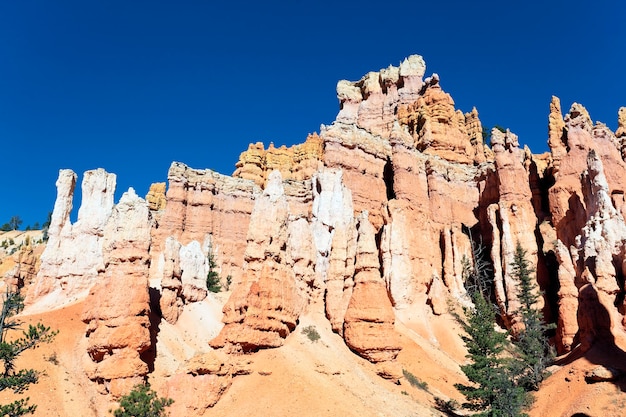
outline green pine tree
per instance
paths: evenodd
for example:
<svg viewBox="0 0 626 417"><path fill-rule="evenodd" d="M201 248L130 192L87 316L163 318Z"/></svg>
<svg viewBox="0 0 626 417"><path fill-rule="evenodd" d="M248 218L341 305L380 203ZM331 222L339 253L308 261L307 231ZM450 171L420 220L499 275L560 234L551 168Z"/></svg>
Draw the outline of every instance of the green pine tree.
<svg viewBox="0 0 626 417"><path fill-rule="evenodd" d="M207 276L206 282L207 286L207 290L214 293L220 292L222 289L221 281L218 272L215 270L217 266L213 254L210 250L208 256L209 270Z"/></svg>
<svg viewBox="0 0 626 417"><path fill-rule="evenodd" d="M50 342L57 332L52 330L40 323L29 326L28 330L23 332L24 336L8 341L7 336L8 332L18 329L21 323L13 317L23 309L23 299L18 290L7 289L0 314L0 361L5 369L0 375L0 391L11 389L17 393L23 392L29 385L38 382L38 373L33 369L23 369L17 370L15 362L24 351L35 348L41 343ZM29 398L24 398L5 405L0 405L0 415L12 417L35 413L36 405L29 404Z"/></svg>
<svg viewBox="0 0 626 417"><path fill-rule="evenodd" d="M477 416L493 417L498 416L522 416L521 410L526 401L526 395L523 389L516 385L514 376L511 371L515 368L512 364L514 359L505 357L504 353L509 344L506 333L498 332L494 327L495 307L479 292L473 292L472 297L474 304L474 309L466 309L466 321L461 323L467 335L462 337L468 350L469 364L460 367L473 385L456 384L457 389L464 394L467 400L462 407L475 411L480 411Z"/></svg>
<svg viewBox="0 0 626 417"><path fill-rule="evenodd" d="M521 306L514 314L519 316L525 328L517 335L516 345L521 353L520 369L517 370L519 377L518 383L527 390L538 390L540 384L545 378L547 374L546 369L554 359L554 355L548 341L547 332L555 326L545 324L541 313L536 307L540 294L537 290L537 285L532 276L534 272L526 258L526 252L518 241L512 265L512 276L517 280L519 292L518 296Z"/></svg>
<svg viewBox="0 0 626 417"><path fill-rule="evenodd" d="M477 416L502 416L510 417L525 416L521 412L528 398L523 388L516 384L516 370L520 368L516 363L514 349L505 332L496 331L495 320L498 310L491 300L491 288L493 284L493 271L486 257L486 251L483 245L472 242L472 260L464 257L463 264L464 282L475 307L464 309L465 317L455 316L467 334L461 337L467 346L469 363L460 367L470 381L472 385L456 384L457 389L465 395L467 401L463 404L464 408L478 412Z"/></svg>

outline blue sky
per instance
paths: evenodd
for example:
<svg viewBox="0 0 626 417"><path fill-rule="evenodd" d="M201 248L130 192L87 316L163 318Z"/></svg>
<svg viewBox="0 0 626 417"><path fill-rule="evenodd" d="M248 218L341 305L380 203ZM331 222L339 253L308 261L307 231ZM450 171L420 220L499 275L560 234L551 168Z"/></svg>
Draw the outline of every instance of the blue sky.
<svg viewBox="0 0 626 417"><path fill-rule="evenodd" d="M166 181L168 167L173 160L231 175L238 157L251 141L290 145L303 142L307 135L332 122L339 108L334 88L339 79L357 80L367 72L397 64L409 54L421 54L427 63L426 74L439 73L442 85L463 112L477 106L483 124L508 126L536 153L546 151L548 109L551 95L559 95L565 112L575 100L586 106L592 117L616 129L618 108L626 105L626 58L625 3L619 0L518 2L488 1L298 1L117 1L22 0L0 2L0 132L2 174L0 178L0 224L19 214L26 225L45 221L56 196L55 182L60 168L71 168L81 176L85 170L101 167L117 174L117 198L132 185L142 197L152 182Z"/></svg>

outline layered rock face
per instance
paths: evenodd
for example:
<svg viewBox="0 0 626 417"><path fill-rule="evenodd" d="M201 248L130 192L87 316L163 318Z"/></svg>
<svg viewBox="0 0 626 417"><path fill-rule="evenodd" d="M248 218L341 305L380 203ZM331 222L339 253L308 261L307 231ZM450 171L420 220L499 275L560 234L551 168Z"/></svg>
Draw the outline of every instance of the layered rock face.
<svg viewBox="0 0 626 417"><path fill-rule="evenodd" d="M375 242L374 229L368 219L367 212L360 214L358 221L358 234L355 269L354 286L345 315L343 333L347 345L361 356L378 365L380 374L386 377L397 379L401 376L401 369L391 366L401 348L400 344L394 329L395 318L391 302L386 293L385 284L381 276L378 252Z"/></svg>
<svg viewBox="0 0 626 417"><path fill-rule="evenodd" d="M76 174L61 170L48 245L35 284L29 289L29 304L51 306L87 297L91 308L85 313L89 376L117 394L148 373L148 352L151 347L148 314L159 312L168 325L175 325L191 304L207 302L208 257L213 257L224 287L233 280L223 308L223 326L214 339L201 341L209 352L199 353L196 365L173 376L165 391L180 397L186 383L216 395L200 400L189 395L177 413L197 413L215 403L240 368L225 358L230 354L279 347L296 330L303 312L323 316L354 352L372 362L381 376L397 379L401 374L394 361L401 347L394 329L397 320L406 318L426 324L447 313L449 305L469 305L463 268L479 256L493 268L496 300L505 326L518 329L517 284L510 273L516 244L521 244L547 298L538 305L558 324L556 342L561 354L580 344L585 349L624 332L625 254L626 109L619 110L619 127L615 135L602 123L593 124L587 110L575 103L563 118L558 97L551 100L548 124L549 155L533 155L511 131L491 130L491 148L483 144L483 128L475 108L466 114L455 108L453 99L442 88L437 74L426 79L424 59L412 55L399 65L368 73L357 82L341 81L336 85L340 108L335 122L291 148L253 144L242 154L232 177L174 162L169 169L167 192L162 184L151 187L145 202L130 193L113 206L114 176L101 170L87 172L83 184L83 202L76 224L68 221ZM149 303L148 284L160 295L158 305ZM434 331L418 336L437 346ZM449 338L459 338L448 328L437 333Z"/></svg>
<svg viewBox="0 0 626 417"><path fill-rule="evenodd" d="M250 144L249 149L241 154L234 173L233 177L253 180L258 186L263 187L273 169L278 170L281 174L284 180L302 180L310 178L320 167L323 150L323 140L316 134L311 134L306 139L304 143L290 147L282 146L276 149L272 142L266 151L262 143Z"/></svg>
<svg viewBox="0 0 626 417"><path fill-rule="evenodd" d="M59 307L64 304L84 298L95 283L99 274L104 271L104 263L102 246L105 226L113 208L116 176L101 169L85 172L82 184L82 202L78 212L78 220L73 224L69 221L77 176L70 170L61 170L57 182L57 196L48 233L48 242L45 250L41 257L41 265L35 283L30 289L26 298L26 304L38 303L41 310Z"/></svg>
<svg viewBox="0 0 626 417"><path fill-rule="evenodd" d="M224 176L209 170L196 170L179 163L173 163L168 174L169 185L166 196L167 204L152 231L151 264L151 277L160 280L163 276L163 269L166 263L172 261L165 258L165 243L167 238L172 237L182 245L187 245L193 241L203 243L210 238L212 243L212 253L220 266L221 277L232 276L233 282L240 279L243 266L243 257L246 247L246 238L255 197L261 193L260 189L250 181Z"/></svg>
<svg viewBox="0 0 626 417"><path fill-rule="evenodd" d="M509 131L503 132L495 128L492 131L491 145L495 156L495 163L498 182L498 189L499 201L488 207L488 217L492 232L492 245L491 252L494 265L494 279L496 300L505 319L512 327L517 318L513 315L520 307L517 297L517 283L511 275L512 267L516 245L520 244L526 252L528 261L536 267L538 263L538 250L535 232L538 221L532 201L533 197L529 181L529 172L525 166L526 154L520 147L517 136Z"/></svg>
<svg viewBox="0 0 626 417"><path fill-rule="evenodd" d="M282 345L284 339L295 327L302 305L296 290L295 273L286 263L285 249L288 239L289 207L282 184L282 178L278 170L273 172L261 197L257 200L251 216L246 248L244 274L240 281L235 281L232 295L224 308L224 318L225 326L218 337L210 343L215 347L223 347L228 344L237 346L246 351Z"/></svg>
<svg viewBox="0 0 626 417"><path fill-rule="evenodd" d="M561 120L557 99L553 98L550 116L550 144L554 161L552 168L555 183L548 191L551 221L558 239L555 250L558 265L558 308L557 349L561 352L567 352L579 342L588 347L597 339L606 339L606 333L593 331L594 327L610 328L613 333L623 333L623 310L617 301L624 290L622 277L624 204L626 165L622 159L621 146L615 135L599 122L593 125L587 110L575 102L565 118ZM598 324L593 317L610 317L610 323Z"/></svg>
<svg viewBox="0 0 626 417"><path fill-rule="evenodd" d="M150 234L149 210L146 202L137 196L131 188L114 208L104 230L103 248L105 270L99 274L97 283L93 286L86 300L82 319L86 324L87 351L88 357L83 362L89 378L104 385L107 391L116 397L128 393L136 384L141 383L148 372L148 365L141 355L151 347L150 322L150 303L148 285Z"/></svg>

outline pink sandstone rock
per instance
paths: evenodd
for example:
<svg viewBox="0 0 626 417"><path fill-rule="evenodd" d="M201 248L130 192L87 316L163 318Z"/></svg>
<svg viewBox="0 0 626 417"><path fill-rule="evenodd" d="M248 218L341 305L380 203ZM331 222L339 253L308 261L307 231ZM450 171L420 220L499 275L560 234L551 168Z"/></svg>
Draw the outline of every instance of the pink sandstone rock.
<svg viewBox="0 0 626 417"><path fill-rule="evenodd" d="M378 259L378 250L376 246L374 237L375 231L367 219L368 215L365 211L359 218L357 248L354 283L354 289L346 312L344 326L344 338L347 345L361 356L374 363L393 362L401 348L398 337L394 329L395 318L391 302L388 298L383 279L380 274L380 265Z"/></svg>
<svg viewBox="0 0 626 417"><path fill-rule="evenodd" d="M336 123L322 131L320 135L324 141L324 149L323 162L327 168L343 170L343 181L347 188L351 189L355 213L366 209L370 214L371 221L378 230L382 224L383 211L387 200L387 188L384 177L385 167L391 152L389 143L362 130L353 125L349 126Z"/></svg>
<svg viewBox="0 0 626 417"><path fill-rule="evenodd" d="M558 271L559 287L558 296L559 300L558 305L559 310L558 314L557 327L556 347L559 354L563 354L571 351L575 344L574 340L579 329L577 313L579 307L578 290L576 283L576 272L569 252L562 242L558 240L555 252L559 267Z"/></svg>
<svg viewBox="0 0 626 417"><path fill-rule="evenodd" d="M450 96L441 89L438 76L434 75L427 83L426 89L416 102L406 107L400 107L398 111L398 118L403 125L407 125L418 149L425 153L439 156L450 161L465 163L473 163L475 152L465 126L465 117L462 112L455 112L454 102Z"/></svg>
<svg viewBox="0 0 626 417"><path fill-rule="evenodd" d="M172 324L176 323L184 307L184 301L182 293L182 272L180 264L180 253L181 245L172 237L166 238L164 253L165 263L163 269L163 277L161 281L161 288L160 307L163 318L168 322Z"/></svg>
<svg viewBox="0 0 626 417"><path fill-rule="evenodd" d="M220 275L224 277L231 275L233 283L240 280L243 269L244 255L249 224L254 201L261 191L252 181L228 177L209 170L196 170L176 162L171 165L168 175L169 185L167 193L167 205L156 227L152 229L151 264L150 277L158 280L162 279L165 260L163 251L166 239L171 236L183 245L188 245L191 241L204 242L210 235Z"/></svg>
<svg viewBox="0 0 626 417"><path fill-rule="evenodd" d="M197 355L187 361L175 375L167 381L163 396L169 398L174 398L175 402L167 409L172 415L181 416L202 416L206 410L216 404L222 395L232 384L233 378L238 375L245 375L250 373L249 363L236 356L231 356L219 351L212 351L207 353Z"/></svg>
<svg viewBox="0 0 626 417"><path fill-rule="evenodd" d="M148 373L148 366L141 356L151 347L150 326L150 307L148 287L148 277L150 237L150 216L147 203L136 195L132 187L114 208L104 229L103 250L105 267L86 299L82 320L87 324L86 332L88 357L83 361L88 378L103 383L115 398L125 394Z"/></svg>
<svg viewBox="0 0 626 417"><path fill-rule="evenodd" d="M285 264L284 253L288 237L288 226L289 206L285 196L279 171L274 171L271 175L263 194L256 202L251 218L245 257L246 267L242 281L233 283L233 291L223 310L225 325L220 333L210 344L214 347L222 347L228 344L237 346L246 351L256 350L260 348L275 347L282 345L284 339L295 327L297 319L303 306L296 289L295 275L292 268Z"/></svg>
<svg viewBox="0 0 626 417"><path fill-rule="evenodd" d="M492 146L495 156L495 164L499 187L499 199L496 218L491 214L491 221L493 233L499 235L493 237L492 255L497 257L492 261L499 264L494 278L496 291L495 295L502 315L505 320L510 321L511 327L516 321L514 314L519 308L517 297L518 282L511 275L516 247L518 243L526 252L526 258L533 270L537 270L538 260L538 249L535 234L538 222L532 203L532 193L529 183L529 173L525 167L525 152L519 148L518 138L508 130L504 133L495 128L492 131ZM542 309L543 301L537 307ZM495 241L499 243L496 247Z"/></svg>

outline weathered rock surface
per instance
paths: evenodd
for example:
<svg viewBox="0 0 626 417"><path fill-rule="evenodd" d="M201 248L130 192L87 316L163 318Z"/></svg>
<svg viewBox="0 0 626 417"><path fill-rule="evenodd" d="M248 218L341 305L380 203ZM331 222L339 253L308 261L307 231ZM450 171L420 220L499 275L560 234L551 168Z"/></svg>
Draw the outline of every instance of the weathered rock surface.
<svg viewBox="0 0 626 417"><path fill-rule="evenodd" d="M426 154L436 155L450 161L465 163L474 162L476 149L480 152L479 159L485 160L483 149L478 146L474 125L473 138L468 137L465 116L461 111L455 111L454 102L450 96L441 89L438 76L433 76L428 82L425 90L415 102L398 110L398 118L402 125L406 125L415 142L418 149ZM476 143L473 147L472 140Z"/></svg>
<svg viewBox="0 0 626 417"><path fill-rule="evenodd" d="M394 326L395 317L391 303L388 297L384 282L380 274L380 266L378 258L378 251L375 241L375 230L368 220L368 216L365 211L358 219L358 234L355 269L354 286L345 316L344 329L343 333L347 345L361 356L374 363L388 363L380 365L381 369L385 369L384 375L396 379L400 377L399 369L395 372L389 372L390 364L396 357L401 348Z"/></svg>
<svg viewBox="0 0 626 417"><path fill-rule="evenodd" d="M245 268L242 280L233 282L233 292L223 310L225 326L217 337L210 342L212 347L223 347L228 344L236 346L245 351L256 350L260 348L275 347L282 345L284 339L295 327L302 303L297 294L294 270L285 263L285 249L288 238L289 205L285 196L280 171L273 171L263 193L257 201L251 216L245 255Z"/></svg>
<svg viewBox="0 0 626 417"><path fill-rule="evenodd" d="M150 303L148 285L150 234L150 216L147 202L135 194L132 187L114 208L104 230L103 249L104 270L99 275L85 302L86 307L82 319L87 325L86 332L88 357L83 360L87 375L90 379L105 384L105 388L115 397L128 393L148 372L148 365L142 355L152 346L150 331Z"/></svg>
<svg viewBox="0 0 626 417"><path fill-rule="evenodd" d="M76 178L76 174L70 170L60 170L57 182L57 196L48 233L49 239L45 250L41 257L41 264L36 281L30 288L26 298L28 304L38 303L38 309L58 308L65 304L85 297L97 280L100 272L104 271L104 263L102 247L104 229L112 210L116 179L115 174L110 174L102 169L85 172L82 184L82 200L77 220L73 225L70 221Z"/></svg>
<svg viewBox="0 0 626 417"><path fill-rule="evenodd" d="M463 270L465 263L475 261L472 244L483 243L494 273L496 299L505 325L516 330L517 286L510 273L516 243L521 243L546 295L545 317L557 323L555 343L560 354L580 346L582 351L625 335L626 215L626 108L620 109L615 135L602 123L593 124L587 110L576 102L563 118L559 98L551 98L548 126L549 154L534 155L509 131L492 130L491 149L483 143L483 128L476 109L464 114L442 88L436 74L424 79L425 65L421 56L411 56L400 64L369 73L356 82L340 81L337 86L340 109L335 121L293 147L253 144L242 153L232 177L175 163L169 169L167 193L164 182L152 185L145 202L131 193L113 205L115 177L102 170L88 171L83 182L83 201L76 224L69 222L76 176L72 171L61 171L47 247L26 301L33 307L50 308L87 297L87 374L117 396L145 377L152 347L148 314L159 312L172 327L196 304L224 299L223 327L215 339L198 341L199 345L225 349L199 355L172 374L164 392L177 400L172 410L181 415L200 414L215 403L241 369L227 353L283 346L304 312L321 316L352 350L376 365L381 376L396 379L402 375L395 361L401 346L394 325L399 318L416 323L416 340L439 347L439 338L459 341L455 330L431 325L446 316L450 305L468 305ZM213 255L223 283L231 276L231 292L219 297L207 294L208 255ZM20 263L26 277L38 268L28 255ZM149 304L148 281L158 306Z"/></svg>
<svg viewBox="0 0 626 417"><path fill-rule="evenodd" d="M612 333L623 332L621 307L615 305L615 299L623 287L618 278L623 275L624 244L626 237L624 221L623 193L626 186L624 179L626 165L621 158L619 146L614 135L598 124L594 127L585 108L575 103L565 119L565 130L564 140L568 147L560 162L560 167L555 176L555 185L549 189L550 211L559 242L556 253L559 264L558 278L560 286L557 336L557 348L561 353L571 350L576 337L586 350L597 340L606 340ZM598 328L610 327L610 332L597 332ZM601 316L607 323L599 324L597 318ZM594 293L593 297L584 295Z"/></svg>
<svg viewBox="0 0 626 417"><path fill-rule="evenodd" d="M277 148L271 143L266 151L262 143L250 144L249 149L241 154L233 176L254 181L259 187L264 187L270 173L274 170L278 170L284 180L295 180L300 181L311 177L321 165L323 146L323 140L316 134L311 134L306 138L305 142L288 148L284 146Z"/></svg>
<svg viewBox="0 0 626 417"><path fill-rule="evenodd" d="M519 146L518 137L509 131L503 132L495 128L492 131L492 148L495 155L495 164L498 181L499 202L489 207L489 216L492 229L492 261L499 266L494 271L495 296L503 318L509 322L509 326L514 326L516 319L514 314L520 307L517 297L517 283L511 274L516 245L520 244L527 254L527 259L536 269L538 251L535 231L538 225L538 220L532 202L533 196L529 182L529 173L524 165L526 154ZM536 307L541 308L543 303Z"/></svg>
<svg viewBox="0 0 626 417"><path fill-rule="evenodd" d="M148 194L146 196L146 200L149 206L150 210L157 211L164 210L166 203L166 182L160 182L151 184Z"/></svg>
<svg viewBox="0 0 626 417"><path fill-rule="evenodd" d="M183 416L197 416L202 415L209 408L216 404L220 397L232 384L233 376L250 374L249 367L245 360L239 359L218 351L214 351L203 354L196 355L187 362L180 371L167 381L164 396L168 398L175 398L176 400L168 410L172 415Z"/></svg>
<svg viewBox="0 0 626 417"><path fill-rule="evenodd" d="M315 268L319 288L325 290L324 301L326 315L330 321L334 331L343 334L343 321L353 287L357 232L353 213L352 196L350 191L343 183L343 172L339 170L322 170L313 179L313 190L314 194L312 227L314 243L317 250Z"/></svg>
<svg viewBox="0 0 626 417"><path fill-rule="evenodd" d="M151 265L151 278L158 279L163 278L163 268L166 261L164 253L166 239L172 237L185 246L193 241L204 242L211 235L212 248L221 277L231 275L234 283L241 278L246 241L254 201L261 191L252 181L228 177L209 170L199 170L190 168L183 164L174 162L171 166L168 174L169 186L167 193L167 204L164 212L152 230Z"/></svg>

